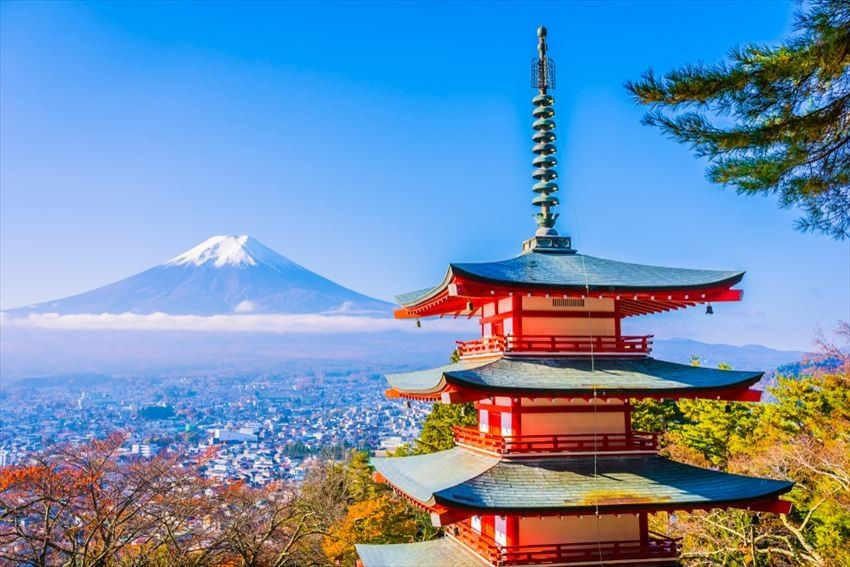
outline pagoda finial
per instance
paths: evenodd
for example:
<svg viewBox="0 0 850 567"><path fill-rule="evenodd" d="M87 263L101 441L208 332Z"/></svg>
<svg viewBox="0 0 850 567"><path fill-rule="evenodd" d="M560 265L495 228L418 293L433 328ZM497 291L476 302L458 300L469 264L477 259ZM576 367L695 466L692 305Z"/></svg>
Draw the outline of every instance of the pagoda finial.
<svg viewBox="0 0 850 567"><path fill-rule="evenodd" d="M559 213L553 213L551 209L559 204L558 198L552 194L558 191L556 164L557 165L555 140L554 99L547 91L555 87L554 63L547 55L547 29L541 25L537 31L538 39L538 57L532 63L532 85L540 92L533 98L534 134L531 139L535 142L532 150L536 155L532 163L535 168L532 175L536 182L532 189L536 194L531 203L540 208L540 212L534 215L538 228L536 236L558 236L554 227Z"/></svg>
<svg viewBox="0 0 850 567"><path fill-rule="evenodd" d="M554 88L554 67L550 67L551 61L546 57L547 49L546 43L547 29L545 26L541 25L537 30L537 34L539 39L538 44L538 50L539 56L534 65L533 73L536 82L535 87L539 88L541 94L545 94L548 87ZM551 85L549 80L551 72Z"/></svg>
<svg viewBox="0 0 850 567"><path fill-rule="evenodd" d="M535 181L532 189L536 194L531 203L541 211L534 215L538 228L534 237L523 243L523 251L573 252L570 237L560 236L554 227L559 214L551 211L560 202L554 194L558 191L556 166L557 162L555 141L554 100L548 91L555 88L555 64L547 55L547 28L541 25L537 30L538 40L538 57L533 60L531 70L532 87L538 89L538 93L532 100L534 108L532 113L535 119L532 126L535 131L532 137L534 144L532 150L535 155L531 164L535 167L532 176Z"/></svg>

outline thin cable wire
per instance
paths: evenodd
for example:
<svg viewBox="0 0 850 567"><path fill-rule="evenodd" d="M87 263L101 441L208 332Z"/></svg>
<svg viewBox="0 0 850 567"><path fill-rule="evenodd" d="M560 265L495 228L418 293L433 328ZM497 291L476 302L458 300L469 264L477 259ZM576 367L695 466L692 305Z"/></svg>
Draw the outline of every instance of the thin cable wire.
<svg viewBox="0 0 850 567"><path fill-rule="evenodd" d="M599 511L598 466L599 437L598 432L598 403L596 386L594 384L591 402L593 406L593 444L594 448L593 455L594 499L594 511L597 535L597 551L600 564L604 565L603 553L601 542L601 519ZM587 313L587 329L590 345L591 374L595 374L595 338L593 330L590 304L591 300L588 275L583 254L579 254L585 285L585 298L588 302L585 306ZM571 214L579 246L579 250L583 249L583 243L578 218L572 207Z"/></svg>
<svg viewBox="0 0 850 567"><path fill-rule="evenodd" d="M596 386L594 384L591 402L593 406L593 447L594 508L597 536L597 546L598 558L601 565L605 565L601 542L601 519L599 511L598 466L598 403ZM590 296L589 279L583 254L579 254L584 279L587 316L587 328L590 345L591 374L595 374L595 340L593 330L591 312L589 305L591 300ZM573 206L570 210L579 250L583 250L583 243L578 218ZM556 139L556 144L560 145Z"/></svg>

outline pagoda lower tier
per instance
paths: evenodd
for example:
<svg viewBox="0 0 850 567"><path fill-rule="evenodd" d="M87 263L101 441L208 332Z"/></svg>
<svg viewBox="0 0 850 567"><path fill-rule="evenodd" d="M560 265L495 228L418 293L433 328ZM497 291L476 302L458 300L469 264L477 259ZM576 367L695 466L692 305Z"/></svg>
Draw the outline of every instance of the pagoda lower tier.
<svg viewBox="0 0 850 567"><path fill-rule="evenodd" d="M381 545L358 544L356 548L362 567L473 567L523 565L562 565L566 566L637 565L644 567L678 567L679 540L653 534L643 540L598 541L554 544L536 544L506 547L483 535L467 524L458 524L458 528L451 530L446 537L419 543Z"/></svg>
<svg viewBox="0 0 850 567"><path fill-rule="evenodd" d="M552 457L529 459L509 459L490 456L471 449L457 447L446 451L425 455L397 458L376 458L373 463L380 478L419 505L434 510L435 524L446 525L445 519L457 521L475 515L554 515L686 510L720 507L734 507L757 510L774 508L777 497L793 487L790 482L743 476L691 466L656 455L612 455Z"/></svg>
<svg viewBox="0 0 850 567"><path fill-rule="evenodd" d="M544 457L516 459L491 456L470 448L459 447L446 451L421 456L375 459L376 476L414 504L430 512L434 525L445 527L446 538L437 542L400 545L362 545L357 547L363 567L418 565L593 565L614 563L673 564L678 557L677 541L648 531L648 513L731 507L759 511L788 512L789 504L778 497L792 488L794 483L742 476L690 466L652 454L635 454Z"/></svg>

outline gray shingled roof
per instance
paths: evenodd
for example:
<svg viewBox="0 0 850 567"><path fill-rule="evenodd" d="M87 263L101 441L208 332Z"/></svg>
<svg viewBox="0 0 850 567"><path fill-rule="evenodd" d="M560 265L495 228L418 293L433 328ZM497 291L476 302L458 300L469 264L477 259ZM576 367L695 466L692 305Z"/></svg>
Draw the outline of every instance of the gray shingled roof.
<svg viewBox="0 0 850 567"><path fill-rule="evenodd" d="M373 545L360 544L355 546L361 561L364 567L480 567L488 564L479 557L475 556L462 545L453 540L446 538L436 540L405 544Z"/></svg>
<svg viewBox="0 0 850 567"><path fill-rule="evenodd" d="M601 456L594 461L594 457L566 457L539 459L499 460L494 458L490 467L484 467L487 458L463 447L424 456L374 459L374 466L393 486L424 503L440 504L469 509L509 512L536 510L592 511L596 509L613 511L636 506L647 509L677 509L710 505L715 506L756 500L777 496L791 489L794 483L730 474L686 465L655 455Z"/></svg>
<svg viewBox="0 0 850 567"><path fill-rule="evenodd" d="M513 391L572 394L587 394L595 389L600 396L622 394L639 395L649 393L655 395L668 394L685 391L714 390L732 387L746 387L761 379L763 372L722 370L673 363L651 358L607 358L594 360L556 357L519 357L507 356L492 360L467 360L441 367L409 373L386 375L390 385L400 391L413 394L426 394L440 391L447 383L490 391Z"/></svg>
<svg viewBox="0 0 850 567"><path fill-rule="evenodd" d="M622 262L578 254L529 252L504 261L480 263L463 263L451 264L443 282L434 288L397 295L396 300L403 306L413 305L439 291L456 275L507 286L539 287L548 289L577 290L606 291L677 290L733 285L742 279L744 272L663 267Z"/></svg>
<svg viewBox="0 0 850 567"><path fill-rule="evenodd" d="M379 472L388 478L392 477L394 486L403 486L406 494L422 502L427 502L432 496L434 492L449 488L464 482L473 476L480 475L498 464L500 458L464 450L451 450L443 452L399 458L374 458L373 462ZM434 455L440 455L439 459Z"/></svg>

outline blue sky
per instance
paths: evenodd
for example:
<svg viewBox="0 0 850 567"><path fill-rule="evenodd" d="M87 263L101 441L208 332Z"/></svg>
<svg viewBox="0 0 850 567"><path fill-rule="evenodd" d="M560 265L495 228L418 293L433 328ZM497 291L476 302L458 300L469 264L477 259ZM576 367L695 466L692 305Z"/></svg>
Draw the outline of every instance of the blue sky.
<svg viewBox="0 0 850 567"><path fill-rule="evenodd" d="M791 2L417 3L121 3L3 2L0 8L0 304L4 308L66 296L117 280L169 259L214 234L247 233L303 265L356 290L381 298L438 282L449 261L485 261L510 257L532 232L529 64L536 51L535 27L544 22L550 30L550 54L557 62L556 104L561 154L561 232L572 234L581 252L621 260L687 267L746 269L744 302L717 306L713 318L698 310L631 321L632 329L732 344L760 343L779 348L808 348L816 325L829 329L850 311L850 249L847 244L792 230L795 211L777 209L774 198L745 198L705 182L703 162L639 121L643 111L630 100L622 84L652 67L661 72L684 63L721 60L731 47L747 42L776 42L790 31L794 6Z"/></svg>

